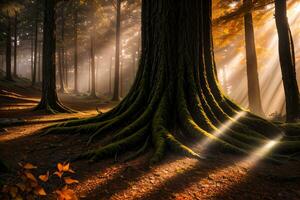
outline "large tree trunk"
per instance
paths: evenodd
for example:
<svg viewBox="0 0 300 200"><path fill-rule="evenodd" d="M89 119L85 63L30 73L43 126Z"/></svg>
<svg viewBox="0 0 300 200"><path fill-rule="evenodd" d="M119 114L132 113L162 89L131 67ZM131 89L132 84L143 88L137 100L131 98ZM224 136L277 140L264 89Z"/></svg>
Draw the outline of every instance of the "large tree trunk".
<svg viewBox="0 0 300 200"><path fill-rule="evenodd" d="M9 16L7 19L8 23L7 28L6 45L6 80L12 81L13 79L12 80L11 65L11 19Z"/></svg>
<svg viewBox="0 0 300 200"><path fill-rule="evenodd" d="M116 40L115 59L115 68L114 85L113 96L112 100L117 101L120 99L119 84L120 86L120 38L121 20L121 0L117 0L117 4L116 9L117 9L116 22Z"/></svg>
<svg viewBox="0 0 300 200"><path fill-rule="evenodd" d="M14 19L15 17L14 24L14 76L17 77L17 22L18 24L17 18L17 14L16 12Z"/></svg>
<svg viewBox="0 0 300 200"><path fill-rule="evenodd" d="M300 110L299 91L297 83L295 65L295 58L293 41L290 29L286 12L287 9L286 4L286 0L275 0L275 17L278 35L279 41L279 55L282 74L282 78L283 82L286 101L286 120L289 122L293 122L300 118Z"/></svg>
<svg viewBox="0 0 300 200"><path fill-rule="evenodd" d="M251 10L253 6L252 0L243 0L244 5L249 9L244 16L245 35L246 51L247 72L248 88L248 98L250 111L251 111L261 116L263 116L264 115L262 107L260 91L258 74L257 67L257 59L255 45L254 31L253 27L252 10Z"/></svg>
<svg viewBox="0 0 300 200"><path fill-rule="evenodd" d="M194 138L194 142L204 137L206 142L199 142L195 150L206 149L209 143L213 143L228 150L245 153L254 151L258 147L265 145L269 138L284 137L277 127L263 119L245 111L226 98L220 90L217 83L212 43L211 20L211 0L200 1L196 0L181 1L167 0L143 0L142 5L142 47L141 60L135 81L127 96L112 110L104 114L91 118L64 123L62 127L53 127L48 133L68 132L70 133L79 132L91 135L88 144L98 137L110 134L107 139L112 142L83 154L77 158L87 158L94 161L119 154L129 150L138 149L128 157L132 158L143 152L150 143L154 148L154 153L150 163L158 162L169 151L179 152L197 158L201 158L200 154L183 144L182 134L189 138ZM277 147L273 146L275 152L294 152L300 150L299 142L287 142L285 137Z"/></svg>
<svg viewBox="0 0 300 200"><path fill-rule="evenodd" d="M77 95L78 91L78 26L78 11L75 7L74 16L74 91Z"/></svg>
<svg viewBox="0 0 300 200"><path fill-rule="evenodd" d="M65 112L71 112L73 111L63 105L62 105L58 99L56 91L56 67L55 60L56 40L55 29L56 31L55 20L55 0L44 0L44 10L43 41L44 39L43 46L43 57L42 80L42 96L40 101L38 105L34 110L41 110L52 113Z"/></svg>

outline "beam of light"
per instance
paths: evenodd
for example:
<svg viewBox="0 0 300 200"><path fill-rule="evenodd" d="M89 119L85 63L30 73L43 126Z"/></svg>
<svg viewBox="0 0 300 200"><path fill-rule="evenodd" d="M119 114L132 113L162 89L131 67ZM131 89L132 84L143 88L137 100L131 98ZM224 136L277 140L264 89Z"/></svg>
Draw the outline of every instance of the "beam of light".
<svg viewBox="0 0 300 200"><path fill-rule="evenodd" d="M232 10L233 9L237 7L238 3L237 1L234 1L230 3L229 6Z"/></svg>
<svg viewBox="0 0 300 200"><path fill-rule="evenodd" d="M283 90L280 66L278 52L278 39L275 22L273 6L271 5L266 7L267 8L263 22L257 18L254 22L257 49L259 80L261 89L262 105L266 116L270 116L272 114L284 114L286 110L281 108L285 103L284 90ZM244 35L242 34L236 35L232 42L233 46L229 46L226 48L227 52L220 52L220 55L226 55L228 56L216 56L217 66L223 66L228 65L227 82L227 87L231 85L231 91L229 96L243 106L248 108L247 87L247 79L245 62L241 62L245 60L245 54L243 45ZM289 22L293 36L295 47L296 58L299 54L299 37L300 33L299 28L300 3L294 0L289 3L287 13ZM296 66L296 70L298 74L300 69L298 60ZM255 17L259 11L254 11L253 16ZM300 76L297 74L298 83L300 83ZM228 55L237 55L241 53L241 56L236 56L232 57ZM279 82L281 83L280 87L277 87Z"/></svg>
<svg viewBox="0 0 300 200"><path fill-rule="evenodd" d="M211 134L218 138L219 137L223 134L237 121L242 117L246 115L246 112L244 111L240 112L239 112L232 118L227 120L226 122L222 123L222 125ZM194 146L197 148L201 148L203 152L203 150L207 150L208 147L214 140L210 138L205 138L199 143Z"/></svg>
<svg viewBox="0 0 300 200"><path fill-rule="evenodd" d="M273 139L266 142L263 146L256 150L252 153L251 153L249 157L248 157L244 160L241 162L245 162L249 163L250 168L251 167L255 166L258 162L264 158L279 144L281 139L283 138L283 134L281 133L280 135Z"/></svg>

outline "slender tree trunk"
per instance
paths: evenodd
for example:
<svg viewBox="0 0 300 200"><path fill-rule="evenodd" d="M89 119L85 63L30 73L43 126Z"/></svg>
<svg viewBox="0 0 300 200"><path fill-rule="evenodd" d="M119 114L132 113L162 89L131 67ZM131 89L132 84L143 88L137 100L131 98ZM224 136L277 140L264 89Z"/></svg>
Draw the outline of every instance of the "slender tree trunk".
<svg viewBox="0 0 300 200"><path fill-rule="evenodd" d="M120 98L119 87L120 83L119 78L120 80L120 38L121 20L121 0L117 0L117 4L116 9L117 7L116 22L116 42L115 61L115 68L114 85L114 89L112 101L118 101Z"/></svg>
<svg viewBox="0 0 300 200"><path fill-rule="evenodd" d="M113 56L111 56L110 64L109 73L109 93L111 96L112 92L112 74L113 60Z"/></svg>
<svg viewBox="0 0 300 200"><path fill-rule="evenodd" d="M261 102L261 98L260 91L258 74L257 67L257 59L255 45L254 31L253 27L252 10L253 5L252 0L243 0L244 5L249 8L249 10L244 16L245 35L246 51L247 72L248 88L248 95L249 105L250 111L262 116L264 115Z"/></svg>
<svg viewBox="0 0 300 200"><path fill-rule="evenodd" d="M38 80L39 84L41 81L41 44L42 43L38 42L38 66L37 64L38 70L38 78L37 76Z"/></svg>
<svg viewBox="0 0 300 200"><path fill-rule="evenodd" d="M62 5L61 12L61 40L60 47L59 64L60 62L59 68L60 84L60 88L59 92L61 93L65 93L65 84L64 86L65 78L65 65L64 58L65 53L64 48L64 29L65 23L64 12L64 8Z"/></svg>
<svg viewBox="0 0 300 200"><path fill-rule="evenodd" d="M32 85L35 85L36 83L36 79L37 67L37 63L38 59L37 54L38 48L37 50L38 46L38 20L36 15L35 24L35 30L34 37L35 35L34 39L35 37L34 42L34 57L33 72Z"/></svg>
<svg viewBox="0 0 300 200"><path fill-rule="evenodd" d="M17 18L17 14L16 12L14 19L15 17L14 24L14 76L17 77L17 25L18 21Z"/></svg>
<svg viewBox="0 0 300 200"><path fill-rule="evenodd" d="M35 36L34 31L33 29L31 40L31 60L30 58L31 66L31 81L33 81L34 77L34 44L35 38L34 40Z"/></svg>
<svg viewBox="0 0 300 200"><path fill-rule="evenodd" d="M64 50L63 59L65 63L64 62L65 74L64 72L65 76L65 86L68 91L69 84L68 86L68 80L69 76L68 78L69 70L69 66L68 57L68 53L69 52L65 51Z"/></svg>
<svg viewBox="0 0 300 200"><path fill-rule="evenodd" d="M96 73L95 60L95 51L94 47L95 43L94 45L95 40L94 35L94 31L95 31L93 27L93 33L91 34L90 41L90 55L91 59L90 57L91 63L91 85L90 96L94 98L96 97L96 82L95 80L96 76L95 78Z"/></svg>
<svg viewBox="0 0 300 200"><path fill-rule="evenodd" d="M43 41L44 39L43 46L43 66L42 71L43 75L42 79L42 96L40 102L34 110L41 110L52 113L65 112L73 112L72 110L64 106L58 99L56 91L56 65L55 61L56 41L55 10L55 0L44 0L44 10Z"/></svg>
<svg viewBox="0 0 300 200"><path fill-rule="evenodd" d="M7 28L6 45L6 80L12 81L13 79L12 80L11 65L11 19L9 16L7 19L8 23Z"/></svg>
<svg viewBox="0 0 300 200"><path fill-rule="evenodd" d="M78 23L78 11L79 10L75 9L74 14L74 91L77 95L78 91Z"/></svg>
<svg viewBox="0 0 300 200"><path fill-rule="evenodd" d="M59 79L60 87L59 92L61 93L65 93L64 82L63 74L62 59L63 59L62 56L63 52L62 54L62 48L59 48L58 53L58 62L59 66L58 69Z"/></svg>
<svg viewBox="0 0 300 200"><path fill-rule="evenodd" d="M289 122L294 122L300 118L300 108L299 95L299 91L297 83L295 65L295 61L294 46L292 37L288 22L287 13L286 0L275 0L275 17L278 35L279 41L279 55L283 82L286 101L286 114L287 112L286 120Z"/></svg>

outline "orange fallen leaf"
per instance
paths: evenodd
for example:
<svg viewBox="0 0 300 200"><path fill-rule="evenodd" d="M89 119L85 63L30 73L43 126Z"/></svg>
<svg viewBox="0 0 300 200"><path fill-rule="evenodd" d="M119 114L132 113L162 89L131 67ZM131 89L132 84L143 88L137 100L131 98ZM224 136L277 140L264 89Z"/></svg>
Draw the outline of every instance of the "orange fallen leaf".
<svg viewBox="0 0 300 200"><path fill-rule="evenodd" d="M23 183L17 183L16 185L20 190L24 192L26 188L26 185Z"/></svg>
<svg viewBox="0 0 300 200"><path fill-rule="evenodd" d="M14 198L17 196L18 192L18 188L16 187L10 187L9 190L10 195Z"/></svg>
<svg viewBox="0 0 300 200"><path fill-rule="evenodd" d="M38 182L37 181L35 177L32 173L28 172L24 172L25 175L27 179L28 179L34 182Z"/></svg>
<svg viewBox="0 0 300 200"><path fill-rule="evenodd" d="M60 190L56 190L55 193L56 193L58 197L57 199L60 200L77 200L78 198L76 196L74 191L70 189L69 190L67 186L66 186L64 187Z"/></svg>
<svg viewBox="0 0 300 200"><path fill-rule="evenodd" d="M80 181L70 178L72 177L65 177L64 180L66 184L80 183L78 182Z"/></svg>
<svg viewBox="0 0 300 200"><path fill-rule="evenodd" d="M34 169L36 169L38 167L30 163L25 163L22 167L25 169L29 170Z"/></svg>
<svg viewBox="0 0 300 200"><path fill-rule="evenodd" d="M63 164L62 163L58 163L57 166L57 168L59 172L63 171Z"/></svg>
<svg viewBox="0 0 300 200"><path fill-rule="evenodd" d="M37 186L36 188L35 186L34 193L37 195L42 196L46 196L47 195L45 191L41 186Z"/></svg>
<svg viewBox="0 0 300 200"><path fill-rule="evenodd" d="M62 171L58 171L54 172L54 175L56 175L60 178L63 176L64 172Z"/></svg>
<svg viewBox="0 0 300 200"><path fill-rule="evenodd" d="M68 162L67 164L63 165L63 169L61 169L65 172L69 171L70 165Z"/></svg>
<svg viewBox="0 0 300 200"><path fill-rule="evenodd" d="M47 182L49 178L49 171L46 171L48 172L44 175L40 175L39 178L41 180L44 182Z"/></svg>

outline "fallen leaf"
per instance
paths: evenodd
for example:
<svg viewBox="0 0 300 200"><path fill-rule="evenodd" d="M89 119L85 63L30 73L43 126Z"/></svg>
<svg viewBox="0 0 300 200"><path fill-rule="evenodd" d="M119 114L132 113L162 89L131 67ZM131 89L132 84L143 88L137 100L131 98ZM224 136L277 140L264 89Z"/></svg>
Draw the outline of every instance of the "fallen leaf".
<svg viewBox="0 0 300 200"><path fill-rule="evenodd" d="M9 190L10 195L14 198L17 196L18 192L18 188L16 187L10 187Z"/></svg>
<svg viewBox="0 0 300 200"><path fill-rule="evenodd" d="M44 182L47 182L49 178L49 171L46 171L48 172L44 175L40 175L39 178L41 180Z"/></svg>
<svg viewBox="0 0 300 200"><path fill-rule="evenodd" d="M66 184L80 183L78 182L80 181L70 178L72 177L65 177L64 180Z"/></svg>
<svg viewBox="0 0 300 200"><path fill-rule="evenodd" d="M64 172L62 171L58 171L54 172L54 175L56 175L60 178L63 176Z"/></svg>
<svg viewBox="0 0 300 200"><path fill-rule="evenodd" d="M37 182L37 180L34 175L30 172L24 172L25 175L27 179L28 179L34 182Z"/></svg>
<svg viewBox="0 0 300 200"><path fill-rule="evenodd" d="M34 164L29 163L25 163L22 167L25 169L29 170L34 169L36 169L38 167L33 165Z"/></svg>
<svg viewBox="0 0 300 200"><path fill-rule="evenodd" d="M45 191L41 186L37 186L36 188L35 186L34 193L37 195L42 196L46 196L47 195Z"/></svg>

